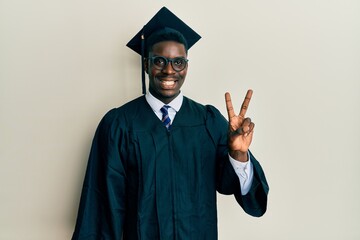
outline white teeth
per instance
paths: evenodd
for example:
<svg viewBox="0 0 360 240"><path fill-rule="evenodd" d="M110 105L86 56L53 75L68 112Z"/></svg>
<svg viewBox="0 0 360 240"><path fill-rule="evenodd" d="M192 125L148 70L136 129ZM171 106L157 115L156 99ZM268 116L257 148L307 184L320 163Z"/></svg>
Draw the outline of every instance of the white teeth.
<svg viewBox="0 0 360 240"><path fill-rule="evenodd" d="M163 81L163 84L167 86L170 86L174 84L176 82L174 81Z"/></svg>

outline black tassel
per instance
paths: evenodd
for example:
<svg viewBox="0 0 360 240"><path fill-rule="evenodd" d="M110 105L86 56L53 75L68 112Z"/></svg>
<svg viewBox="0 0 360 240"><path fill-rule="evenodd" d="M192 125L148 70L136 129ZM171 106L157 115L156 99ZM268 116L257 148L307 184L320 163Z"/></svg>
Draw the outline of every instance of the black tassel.
<svg viewBox="0 0 360 240"><path fill-rule="evenodd" d="M144 63L145 58L144 56L145 50L145 46L144 31L144 27L142 32L141 39L141 60L142 76L142 93L145 94L146 94L146 90L145 77L145 61Z"/></svg>

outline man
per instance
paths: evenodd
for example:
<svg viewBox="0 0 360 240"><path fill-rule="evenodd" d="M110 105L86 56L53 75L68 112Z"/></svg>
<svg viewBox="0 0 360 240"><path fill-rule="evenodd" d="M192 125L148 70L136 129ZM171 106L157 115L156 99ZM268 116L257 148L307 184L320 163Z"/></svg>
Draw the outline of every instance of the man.
<svg viewBox="0 0 360 240"><path fill-rule="evenodd" d="M249 215L260 216L266 212L268 187L264 174L259 164L248 150L253 136L254 124L245 115L253 91L248 91L239 116L234 113L229 93L225 95L229 123L214 106L202 105L182 95L180 90L187 73L187 51L200 37L166 8L162 8L127 45L142 55L144 69L149 78L149 92L142 96L116 109L109 111L101 121L95 135L90 155L73 239L171 240L203 240L217 240L217 224L216 191L225 194L233 194L240 205Z"/></svg>

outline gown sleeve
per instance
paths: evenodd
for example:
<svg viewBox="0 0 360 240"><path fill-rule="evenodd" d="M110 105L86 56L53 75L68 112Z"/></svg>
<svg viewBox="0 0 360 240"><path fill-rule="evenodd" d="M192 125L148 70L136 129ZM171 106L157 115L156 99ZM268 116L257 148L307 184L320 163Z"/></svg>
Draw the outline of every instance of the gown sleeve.
<svg viewBox="0 0 360 240"><path fill-rule="evenodd" d="M116 119L116 111L113 110L106 114L100 123L96 131L93 141L87 167L85 178L81 195L80 204L74 232L72 239L75 240L121 239L123 228L123 224L125 212L125 181L126 177L123 162L120 156L121 141L122 135Z"/></svg>
<svg viewBox="0 0 360 240"><path fill-rule="evenodd" d="M267 204L267 196L269 191L269 187L263 170L259 162L255 158L249 150L250 160L253 165L254 175L252 184L249 192L245 195L241 194L239 179L228 157L227 135L228 127L228 122L217 109L211 106L208 106L208 111L209 115L207 119L207 123L210 134L216 143L217 145L217 190L219 193L228 195L233 194L239 204L247 214L256 217L260 217L266 212Z"/></svg>

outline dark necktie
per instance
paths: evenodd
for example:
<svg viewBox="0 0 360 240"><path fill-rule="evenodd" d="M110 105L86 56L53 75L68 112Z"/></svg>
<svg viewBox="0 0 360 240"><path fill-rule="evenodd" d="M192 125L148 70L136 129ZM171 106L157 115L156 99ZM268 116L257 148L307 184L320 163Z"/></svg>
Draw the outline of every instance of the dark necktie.
<svg viewBox="0 0 360 240"><path fill-rule="evenodd" d="M165 105L160 109L162 113L162 121L166 128L169 130L170 126L171 120L169 117L168 112L168 108L170 108L170 106L166 105Z"/></svg>

